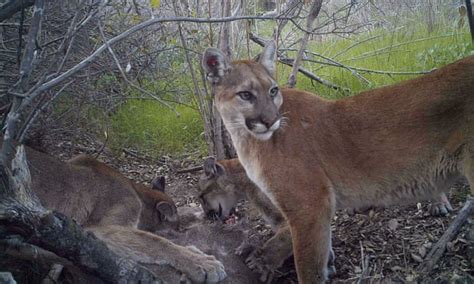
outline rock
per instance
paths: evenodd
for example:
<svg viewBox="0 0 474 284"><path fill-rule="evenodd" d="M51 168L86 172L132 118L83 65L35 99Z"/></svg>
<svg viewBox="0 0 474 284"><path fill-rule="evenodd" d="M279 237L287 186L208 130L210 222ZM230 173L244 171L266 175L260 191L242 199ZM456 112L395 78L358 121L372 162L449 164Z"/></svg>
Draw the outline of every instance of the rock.
<svg viewBox="0 0 474 284"><path fill-rule="evenodd" d="M388 228L393 231L394 231L398 228L399 224L397 220L398 219L390 219L388 222Z"/></svg>
<svg viewBox="0 0 474 284"><path fill-rule="evenodd" d="M9 272L0 272L0 283L7 284L15 284L17 283L14 279L11 273Z"/></svg>
<svg viewBox="0 0 474 284"><path fill-rule="evenodd" d="M423 258L418 255L417 255L413 253L411 253L411 255L412 259L416 261L417 262L421 263L423 260Z"/></svg>
<svg viewBox="0 0 474 284"><path fill-rule="evenodd" d="M418 252L421 258L424 258L425 257L427 252L425 246L421 246L418 250Z"/></svg>

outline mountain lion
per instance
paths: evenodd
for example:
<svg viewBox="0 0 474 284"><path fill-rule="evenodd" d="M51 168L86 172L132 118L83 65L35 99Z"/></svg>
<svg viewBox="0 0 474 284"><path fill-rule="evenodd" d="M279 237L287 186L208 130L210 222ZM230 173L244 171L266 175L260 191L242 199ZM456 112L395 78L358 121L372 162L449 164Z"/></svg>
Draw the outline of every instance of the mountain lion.
<svg viewBox="0 0 474 284"><path fill-rule="evenodd" d="M473 192L474 184L474 55L458 61L429 74L397 84L364 92L356 96L333 101L327 100L307 92L293 89L280 89L272 75L275 70L276 46L272 41L265 48L258 62L245 60L230 62L222 52L213 48L206 49L201 63L214 89L214 102L232 139L240 161L248 176L282 212L289 223L299 283L321 283L326 280L331 237L330 224L336 208L380 206L431 198L446 190L461 176L466 176Z"/></svg>
<svg viewBox="0 0 474 284"><path fill-rule="evenodd" d="M158 179L153 182L153 190L130 180L114 169L86 155L80 155L65 163L41 152L26 148L28 161L32 178L32 188L46 208L56 210L74 219L87 230L92 232L114 249L120 251L125 251L130 255L137 256L139 262L162 265L170 265L178 270L182 271L192 280L198 282L216 282L222 280L226 276L223 265L212 256L205 254L193 247L185 247L177 245L157 235L153 234L156 230L168 227L176 228L178 221L175 204L169 196L164 193L164 179Z"/></svg>
<svg viewBox="0 0 474 284"><path fill-rule="evenodd" d="M265 221L272 226L272 230L276 234L261 248L256 249L247 259L246 261L250 268L260 273L262 282L268 281L270 282L275 273L292 254L291 236L286 223L281 213L271 202L253 183L247 176L244 169L238 159L234 159L217 161L211 157L206 159L203 165L203 173L198 182L200 191L199 198L205 215L212 219L218 218L223 221L227 220L233 213L239 201L243 199L249 200L262 216ZM432 204L430 213L435 216L447 214L452 208L444 193L436 196L442 201ZM328 274L331 275L335 274L334 260L334 253L331 249L328 265ZM446 199L446 203L441 200Z"/></svg>

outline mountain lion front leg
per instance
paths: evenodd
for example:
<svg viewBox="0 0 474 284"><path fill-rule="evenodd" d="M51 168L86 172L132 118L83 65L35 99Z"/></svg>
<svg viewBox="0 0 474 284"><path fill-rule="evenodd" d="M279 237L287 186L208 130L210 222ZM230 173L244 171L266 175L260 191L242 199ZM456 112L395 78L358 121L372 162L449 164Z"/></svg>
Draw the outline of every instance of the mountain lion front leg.
<svg viewBox="0 0 474 284"><path fill-rule="evenodd" d="M324 283L328 277L328 271L327 266L329 258L330 252L330 218L321 216L316 219L312 216L304 216L293 222L290 220L290 225L292 236L295 262L299 283L305 284L310 283ZM318 208L316 213L320 213L322 215L327 214Z"/></svg>
<svg viewBox="0 0 474 284"><path fill-rule="evenodd" d="M313 188L302 188L300 197L293 196L290 204L309 204L299 199L311 200L311 209L304 206L289 208L282 208L288 220L290 226L292 238L294 257L299 283L303 284L314 283L323 283L327 280L328 274L328 264L333 267L334 255L330 253L331 249L331 238L330 225L334 210L334 201L329 188L325 186Z"/></svg>
<svg viewBox="0 0 474 284"><path fill-rule="evenodd" d="M471 145L468 146L466 150L466 154L463 163L463 173L466 178L467 178L470 188L471 193L471 197L474 196L474 141L472 141Z"/></svg>
<svg viewBox="0 0 474 284"><path fill-rule="evenodd" d="M105 227L100 227L88 228L89 231L93 232L96 236L104 241L113 248L117 249L135 257L142 263L162 265L169 265L178 270L184 272L193 282L217 282L223 280L226 276L223 264L213 256L205 254L194 247L185 247L177 245L166 239L148 232L120 226L109 226Z"/></svg>

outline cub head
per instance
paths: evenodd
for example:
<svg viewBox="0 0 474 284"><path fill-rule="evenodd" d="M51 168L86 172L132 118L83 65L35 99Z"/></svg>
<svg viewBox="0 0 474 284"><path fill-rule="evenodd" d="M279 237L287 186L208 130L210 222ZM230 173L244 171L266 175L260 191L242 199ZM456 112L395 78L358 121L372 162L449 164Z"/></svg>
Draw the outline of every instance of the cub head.
<svg viewBox="0 0 474 284"><path fill-rule="evenodd" d="M237 203L240 199L240 195L238 189L231 181L228 176L224 167L213 158L207 158L204 163L203 168L204 172L200 178L198 183L200 191L199 198L204 212L209 219L219 219L224 221L231 216Z"/></svg>
<svg viewBox="0 0 474 284"><path fill-rule="evenodd" d="M145 206L144 210L145 214L142 218L141 222L141 226L143 230L153 231L159 228L167 227L178 228L179 224L179 220L176 206L172 198L165 193L165 177L156 177L151 184L151 189L143 185L139 184L134 187L143 201Z"/></svg>
<svg viewBox="0 0 474 284"><path fill-rule="evenodd" d="M273 77L276 67L276 46L274 41L268 43L257 61L237 61L231 62L220 50L213 48L208 48L204 53L202 60L202 65L215 91L215 104L226 126L229 131L244 131L249 133L258 140L266 140L270 139L275 131L279 129L281 122L281 117L279 110L283 102L283 98L276 81Z"/></svg>

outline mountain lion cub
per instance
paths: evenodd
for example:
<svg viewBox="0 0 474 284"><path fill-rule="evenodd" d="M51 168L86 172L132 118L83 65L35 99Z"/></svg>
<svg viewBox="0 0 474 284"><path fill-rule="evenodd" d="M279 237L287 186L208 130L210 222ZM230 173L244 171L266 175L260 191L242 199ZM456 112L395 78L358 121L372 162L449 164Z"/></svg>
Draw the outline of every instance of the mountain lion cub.
<svg viewBox="0 0 474 284"><path fill-rule="evenodd" d="M424 76L394 85L368 91L352 97L334 101L326 100L307 92L293 89L280 89L272 75L275 70L276 46L272 41L265 48L258 62L245 60L230 62L220 50L208 48L203 57L203 66L209 80L214 85L215 104L231 137L240 161L249 177L283 213L289 223L299 283L323 283L327 278L327 266L331 240L330 223L336 208L360 207L372 205L381 206L430 198L447 190L452 183L462 176L467 178L471 186L471 192L474 187L474 56L465 58Z"/></svg>
<svg viewBox="0 0 474 284"><path fill-rule="evenodd" d="M92 232L112 248L121 252L125 251L131 255L136 256L140 262L147 264L169 265L183 272L192 280L198 282L216 282L222 280L226 276L223 265L211 255L207 255L193 247L185 247L177 245L153 233L157 230L168 226L177 227L177 211L173 200L164 193L164 178L153 181L154 190L130 180L114 169L86 155L80 155L65 163L50 156L26 147L28 161L32 178L32 188L46 208L56 210L74 219L87 230Z"/></svg>
<svg viewBox="0 0 474 284"><path fill-rule="evenodd" d="M271 225L275 235L270 239L260 248L255 249L246 260L247 266L261 274L260 281L271 281L277 269L283 265L284 261L292 255L291 237L289 229L287 224L279 210L275 207L265 194L258 190L255 186L248 178L238 159L225 160L217 162L214 158L209 158L205 160L203 167L204 173L199 180L199 199L205 214L211 218L217 217L223 221L231 215L238 201L242 199L247 199L251 201L256 209L261 213L264 220Z"/></svg>

